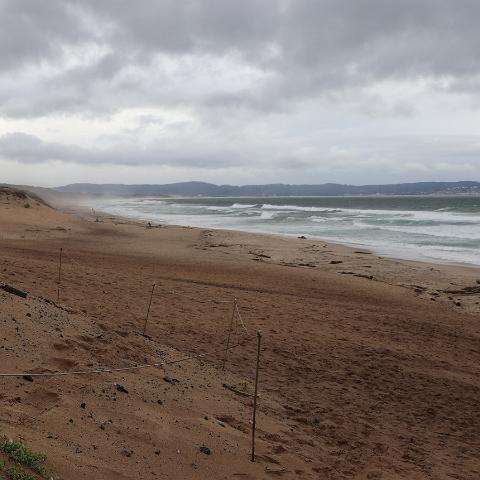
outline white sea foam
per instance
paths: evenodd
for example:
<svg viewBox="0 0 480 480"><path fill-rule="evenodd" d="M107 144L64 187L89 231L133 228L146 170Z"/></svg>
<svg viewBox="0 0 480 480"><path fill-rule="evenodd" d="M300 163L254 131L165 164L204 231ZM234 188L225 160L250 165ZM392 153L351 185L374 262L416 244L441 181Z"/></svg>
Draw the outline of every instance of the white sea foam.
<svg viewBox="0 0 480 480"><path fill-rule="evenodd" d="M256 207L256 204L251 204L233 203L230 208L241 209L247 208L251 208Z"/></svg>
<svg viewBox="0 0 480 480"><path fill-rule="evenodd" d="M333 213L343 211L336 209L328 209L319 207L307 206L283 205L264 204L259 208L266 210L294 211L317 212Z"/></svg>
<svg viewBox="0 0 480 480"><path fill-rule="evenodd" d="M276 213L274 212L262 211L260 215L260 218L265 219L271 219L275 217L276 215Z"/></svg>

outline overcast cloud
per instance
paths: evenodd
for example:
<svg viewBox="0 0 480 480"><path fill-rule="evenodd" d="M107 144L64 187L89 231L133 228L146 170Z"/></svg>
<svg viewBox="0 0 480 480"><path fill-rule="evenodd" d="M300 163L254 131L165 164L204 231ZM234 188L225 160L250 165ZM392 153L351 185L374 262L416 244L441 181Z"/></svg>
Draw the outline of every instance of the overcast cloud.
<svg viewBox="0 0 480 480"><path fill-rule="evenodd" d="M234 184L276 182L305 183L375 183L426 180L480 179L480 2L476 0L155 0L47 0L0 0L0 181L48 185L85 181L160 183L193 179Z"/></svg>

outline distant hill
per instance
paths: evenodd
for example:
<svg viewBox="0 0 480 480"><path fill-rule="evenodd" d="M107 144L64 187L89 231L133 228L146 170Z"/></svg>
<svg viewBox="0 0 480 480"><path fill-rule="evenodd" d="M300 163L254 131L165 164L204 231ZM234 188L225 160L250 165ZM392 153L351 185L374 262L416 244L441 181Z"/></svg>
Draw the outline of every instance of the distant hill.
<svg viewBox="0 0 480 480"><path fill-rule="evenodd" d="M99 184L82 183L66 185L55 189L60 192L112 196L235 196L333 196L362 195L480 195L480 182L471 181L449 182L426 182L380 185L366 185L358 186L329 183L316 185L300 185L278 184L234 186L228 185L217 185L209 183L193 181L160 185L147 185Z"/></svg>

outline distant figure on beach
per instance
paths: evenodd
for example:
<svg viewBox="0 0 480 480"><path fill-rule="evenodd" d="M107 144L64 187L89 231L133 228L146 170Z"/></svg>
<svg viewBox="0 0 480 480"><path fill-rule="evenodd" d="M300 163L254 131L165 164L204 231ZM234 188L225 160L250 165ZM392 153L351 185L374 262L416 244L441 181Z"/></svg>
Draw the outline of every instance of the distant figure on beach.
<svg viewBox="0 0 480 480"><path fill-rule="evenodd" d="M147 228L152 228L152 225L150 221L147 223Z"/></svg>

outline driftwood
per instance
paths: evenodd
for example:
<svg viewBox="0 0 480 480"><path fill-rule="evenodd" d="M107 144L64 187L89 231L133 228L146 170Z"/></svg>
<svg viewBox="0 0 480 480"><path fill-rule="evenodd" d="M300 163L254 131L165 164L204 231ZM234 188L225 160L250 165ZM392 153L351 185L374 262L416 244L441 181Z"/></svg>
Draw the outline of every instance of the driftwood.
<svg viewBox="0 0 480 480"><path fill-rule="evenodd" d="M374 280L374 276L372 275L363 274L354 272L346 271L341 271L340 274L348 275L352 275L357 277L364 278L371 280Z"/></svg>
<svg viewBox="0 0 480 480"><path fill-rule="evenodd" d="M7 292L21 297L23 298L27 298L27 293L10 285L6 284L1 284L0 287L1 288Z"/></svg>

